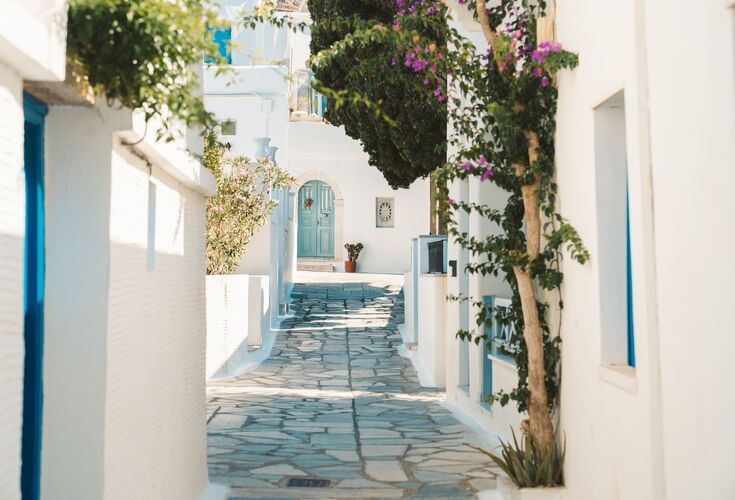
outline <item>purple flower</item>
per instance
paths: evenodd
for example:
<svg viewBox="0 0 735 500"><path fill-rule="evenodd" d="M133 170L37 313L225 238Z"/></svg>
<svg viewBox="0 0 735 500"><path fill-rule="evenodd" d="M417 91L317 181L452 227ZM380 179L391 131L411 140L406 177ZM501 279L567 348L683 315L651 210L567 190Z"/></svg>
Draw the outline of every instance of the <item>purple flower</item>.
<svg viewBox="0 0 735 500"><path fill-rule="evenodd" d="M533 68L533 75L537 77L540 77L542 73L541 69L537 67Z"/></svg>
<svg viewBox="0 0 735 500"><path fill-rule="evenodd" d="M447 200L447 204L451 207L452 207L456 206L456 202L452 198L448 198Z"/></svg>
<svg viewBox="0 0 735 500"><path fill-rule="evenodd" d="M548 78L547 77L543 77L541 81L541 83L542 87L546 87L548 86L550 82Z"/></svg>
<svg viewBox="0 0 735 500"><path fill-rule="evenodd" d="M467 171L471 170L472 166L473 165L469 162L465 162L462 166L463 170Z"/></svg>
<svg viewBox="0 0 735 500"><path fill-rule="evenodd" d="M489 180L493 173L492 171L492 167L488 166L483 172L481 176L481 181L485 181Z"/></svg>

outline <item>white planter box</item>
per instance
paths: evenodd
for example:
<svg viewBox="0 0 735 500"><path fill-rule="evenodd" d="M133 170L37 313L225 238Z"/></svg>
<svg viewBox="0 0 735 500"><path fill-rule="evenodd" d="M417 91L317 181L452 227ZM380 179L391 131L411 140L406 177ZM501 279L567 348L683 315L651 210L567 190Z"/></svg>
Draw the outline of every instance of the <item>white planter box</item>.
<svg viewBox="0 0 735 500"><path fill-rule="evenodd" d="M518 488L508 477L500 477L497 481L498 498L501 500L563 500L564 496L565 488L561 487L539 488Z"/></svg>

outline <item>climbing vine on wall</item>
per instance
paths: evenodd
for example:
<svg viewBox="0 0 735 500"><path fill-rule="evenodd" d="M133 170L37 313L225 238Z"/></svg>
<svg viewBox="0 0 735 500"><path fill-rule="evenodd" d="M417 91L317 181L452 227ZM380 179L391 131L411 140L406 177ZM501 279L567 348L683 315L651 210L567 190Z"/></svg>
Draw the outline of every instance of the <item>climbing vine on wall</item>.
<svg viewBox="0 0 735 500"><path fill-rule="evenodd" d="M473 12L482 29L488 47L480 51L447 23L448 11L441 3L428 0L396 0L401 8L390 26L375 25L339 41L312 57L317 68L338 58L341 53L381 37L392 37L396 49L391 76L438 101L448 103L450 126L447 164L436 172L437 185L442 187L442 213L450 236L473 256L465 271L484 275L503 276L513 289L512 305L508 314L496 319L513 323L519 335L516 357L519 379L516 389L492 395L491 401L506 404L513 399L528 416L522 428L541 456L558 456L552 418L559 391L560 339L547 322L550 292L559 290L563 277L559 265L563 249L576 261L584 264L590 257L574 227L557 212L554 173L554 138L557 91L553 83L557 72L576 67L579 58L551 41L537 40L537 20L544 15L545 1L505 0L489 9L483 0L458 0ZM452 199L450 187L472 179L495 184L509 194L505 206L497 209L487 204ZM495 316L477 297L454 297L473 302L477 329L457 332L461 339L478 342L491 341L482 334L483 326L490 326ZM473 213L492 221L499 231L487 236L472 235L458 223L462 215ZM449 51L444 50L422 35L428 23L445 30ZM547 482L558 482L562 476L556 473Z"/></svg>

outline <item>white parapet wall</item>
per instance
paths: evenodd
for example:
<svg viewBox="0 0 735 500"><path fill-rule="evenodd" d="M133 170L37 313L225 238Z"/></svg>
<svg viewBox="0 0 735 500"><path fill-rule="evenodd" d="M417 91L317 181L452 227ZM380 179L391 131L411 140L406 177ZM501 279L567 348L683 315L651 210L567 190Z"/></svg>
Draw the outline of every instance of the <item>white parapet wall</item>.
<svg viewBox="0 0 735 500"><path fill-rule="evenodd" d="M263 346L264 336L270 333L271 319L269 276L257 275L249 275L248 305L247 309L248 319L247 344L251 347L258 347Z"/></svg>
<svg viewBox="0 0 735 500"><path fill-rule="evenodd" d="M249 354L252 349L263 346L270 339L271 327L271 317L269 276L240 274L231 275L211 275L206 277L207 323L206 379L235 376L245 370L257 355Z"/></svg>
<svg viewBox="0 0 735 500"><path fill-rule="evenodd" d="M415 294L413 278L413 272L408 272L404 274L404 283L403 287L404 299L404 324L402 330L404 343L415 343L415 332L416 326L414 321L415 311Z"/></svg>
<svg viewBox="0 0 735 500"><path fill-rule="evenodd" d="M419 311L417 329L419 333L418 352L418 364L422 367L427 379L428 385L435 387L446 387L446 355L445 350L447 330L446 325L446 315L447 277L442 274L421 274L418 281L419 285L417 290Z"/></svg>
<svg viewBox="0 0 735 500"><path fill-rule="evenodd" d="M207 317L206 378L210 378L230 373L231 369L242 363L248 347L249 314L248 313L250 281L248 275L208 275L206 279Z"/></svg>

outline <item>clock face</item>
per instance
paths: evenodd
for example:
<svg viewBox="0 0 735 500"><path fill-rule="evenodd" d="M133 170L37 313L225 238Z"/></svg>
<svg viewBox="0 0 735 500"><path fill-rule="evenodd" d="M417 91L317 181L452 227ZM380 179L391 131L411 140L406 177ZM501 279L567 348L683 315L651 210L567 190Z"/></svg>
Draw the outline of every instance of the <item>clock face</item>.
<svg viewBox="0 0 735 500"><path fill-rule="evenodd" d="M392 206L388 201L384 201L380 203L378 210L379 217L381 222L385 223L389 222L392 218L393 214L392 213Z"/></svg>

